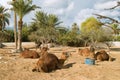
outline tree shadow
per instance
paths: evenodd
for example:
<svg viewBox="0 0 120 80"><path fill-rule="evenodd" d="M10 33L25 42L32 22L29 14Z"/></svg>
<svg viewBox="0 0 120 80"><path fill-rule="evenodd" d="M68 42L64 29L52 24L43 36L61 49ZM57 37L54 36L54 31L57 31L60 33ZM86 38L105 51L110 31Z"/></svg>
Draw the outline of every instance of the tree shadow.
<svg viewBox="0 0 120 80"><path fill-rule="evenodd" d="M120 48L110 48L110 50L115 51L120 51Z"/></svg>

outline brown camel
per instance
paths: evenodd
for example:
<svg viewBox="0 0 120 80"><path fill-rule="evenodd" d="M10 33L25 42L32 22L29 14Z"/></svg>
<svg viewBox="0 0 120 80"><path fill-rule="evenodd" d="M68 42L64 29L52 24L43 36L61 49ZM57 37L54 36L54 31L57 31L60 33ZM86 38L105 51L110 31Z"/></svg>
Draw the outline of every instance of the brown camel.
<svg viewBox="0 0 120 80"><path fill-rule="evenodd" d="M26 47L24 51L20 53L20 57L27 58L34 58L32 59L39 58L40 57L38 53L36 51L27 49Z"/></svg>
<svg viewBox="0 0 120 80"><path fill-rule="evenodd" d="M35 68L31 71L35 71L46 72L50 72L54 70L62 68L62 66L67 58L69 57L68 53L63 52L60 59L58 59L56 55L49 53L48 52L43 50L44 51L40 50L45 53L42 53L41 57L37 62ZM43 49L45 49L44 47Z"/></svg>
<svg viewBox="0 0 120 80"><path fill-rule="evenodd" d="M110 54L106 54L108 53L104 50L100 50L102 51L98 51L95 55L95 59L98 61L107 61L111 59L112 58L108 55Z"/></svg>
<svg viewBox="0 0 120 80"><path fill-rule="evenodd" d="M80 54L80 55L85 57L86 58L92 58L98 61L109 61L107 60L112 61L116 59L114 58L113 58L108 54L107 53L105 50L102 50L95 53L95 49L92 47L91 46L89 50L89 48L79 49L78 50L78 54Z"/></svg>
<svg viewBox="0 0 120 80"><path fill-rule="evenodd" d="M95 55L94 50L90 51L92 50L88 48L83 48L85 49L78 49L78 54L85 57L86 58L94 58L94 53Z"/></svg>

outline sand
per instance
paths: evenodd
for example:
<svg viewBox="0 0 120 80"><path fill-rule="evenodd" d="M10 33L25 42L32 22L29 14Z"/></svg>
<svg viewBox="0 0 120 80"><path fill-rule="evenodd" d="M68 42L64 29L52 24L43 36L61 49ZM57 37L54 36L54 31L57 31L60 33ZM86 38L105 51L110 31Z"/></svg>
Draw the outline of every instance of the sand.
<svg viewBox="0 0 120 80"><path fill-rule="evenodd" d="M14 48L13 42L11 46L11 44L7 44L7 46L2 49L0 49L0 80L120 80L120 47L111 47L110 56L111 56L117 59L116 60L111 62L112 61L96 62L95 65L91 65L83 64L84 60L83 57L77 54L77 51L79 47L65 47L61 46L50 48L49 52L53 53L54 54L59 58L62 51L67 51L71 53L72 55L65 61L64 68L62 69L57 70L49 73L37 72L32 72L32 68L33 69L35 64L38 59L27 59L21 58L19 57L19 53L11 53L11 49L12 51ZM35 45L32 43L28 43L23 45L25 46L23 47L32 47ZM37 50L38 52L40 51L38 50ZM34 48L33 50L35 50Z"/></svg>

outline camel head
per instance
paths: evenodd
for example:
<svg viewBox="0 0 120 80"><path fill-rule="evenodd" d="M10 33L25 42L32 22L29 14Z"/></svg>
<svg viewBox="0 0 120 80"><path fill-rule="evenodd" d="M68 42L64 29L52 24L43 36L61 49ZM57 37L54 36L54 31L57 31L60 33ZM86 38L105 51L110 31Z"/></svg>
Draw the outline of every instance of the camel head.
<svg viewBox="0 0 120 80"><path fill-rule="evenodd" d="M42 51L40 52L42 56L43 55L46 54L49 49L47 48L49 47L42 47L40 50Z"/></svg>
<svg viewBox="0 0 120 80"><path fill-rule="evenodd" d="M65 61L69 56L70 58L71 54L67 52L62 52L61 57L60 59L64 59Z"/></svg>
<svg viewBox="0 0 120 80"><path fill-rule="evenodd" d="M24 51L29 51L29 48L23 48Z"/></svg>
<svg viewBox="0 0 120 80"><path fill-rule="evenodd" d="M50 49L47 47L43 47L39 49L42 51L40 52L47 51Z"/></svg>

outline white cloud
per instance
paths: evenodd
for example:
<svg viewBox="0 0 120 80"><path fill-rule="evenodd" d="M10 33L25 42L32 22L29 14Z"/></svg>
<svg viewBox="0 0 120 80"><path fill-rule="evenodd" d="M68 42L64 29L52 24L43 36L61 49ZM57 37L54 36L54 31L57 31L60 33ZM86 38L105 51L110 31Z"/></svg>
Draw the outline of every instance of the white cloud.
<svg viewBox="0 0 120 80"><path fill-rule="evenodd" d="M67 1L69 0L44 0L43 3L43 4L45 7L56 8L66 7L69 6L65 3L69 3Z"/></svg>
<svg viewBox="0 0 120 80"><path fill-rule="evenodd" d="M62 21L66 24L67 24L68 27L68 24L73 20L70 20L74 18L74 17L72 13L75 5L74 1L75 2L76 1L68 0L48 0L50 1L46 0L43 0L42 5L44 11L48 13L56 14L60 19ZM69 17L72 16L72 18Z"/></svg>
<svg viewBox="0 0 120 80"><path fill-rule="evenodd" d="M94 15L92 14L94 13L98 13L98 11L97 10L86 8L88 9L82 9L77 15L74 20L76 22L80 25L80 24L88 18Z"/></svg>
<svg viewBox="0 0 120 80"><path fill-rule="evenodd" d="M71 12L74 8L74 3L72 2L66 7L68 8L61 7L63 8L56 9L54 13L58 15L64 15L69 12L71 13Z"/></svg>
<svg viewBox="0 0 120 80"><path fill-rule="evenodd" d="M64 14L65 13L65 9L61 8L61 9L55 11L55 14L60 15Z"/></svg>
<svg viewBox="0 0 120 80"><path fill-rule="evenodd" d="M44 0L44 2L43 2L46 6L50 6L55 4L59 2L61 0L51 0L47 1L49 0Z"/></svg>
<svg viewBox="0 0 120 80"><path fill-rule="evenodd" d="M72 2L68 5L67 10L68 11L70 11L74 9L74 2Z"/></svg>
<svg viewBox="0 0 120 80"><path fill-rule="evenodd" d="M74 21L78 23L79 25L88 18L92 16L96 16L94 15L92 14L94 13L106 16L119 20L118 18L119 14L119 11L115 10L115 11L104 10L100 10L92 9L86 8L88 9L82 9L77 15L74 19Z"/></svg>
<svg viewBox="0 0 120 80"><path fill-rule="evenodd" d="M113 1L108 1L103 3L102 1L102 3L98 3L94 5L94 8L97 9L107 9L112 7L118 4L117 3L115 0Z"/></svg>
<svg viewBox="0 0 120 80"><path fill-rule="evenodd" d="M7 8L11 8L12 6L7 3L11 1L12 0L0 0L0 5L1 5Z"/></svg>
<svg viewBox="0 0 120 80"><path fill-rule="evenodd" d="M51 0L47 1L49 0L44 0L42 4L42 8L43 6L46 10L46 11L54 13L58 15L61 15L66 13L74 9L74 2L73 2L70 0ZM52 11L50 11L52 8Z"/></svg>
<svg viewBox="0 0 120 80"><path fill-rule="evenodd" d="M99 14L111 17L114 17L119 16L119 11L115 10L116 11L99 11Z"/></svg>

